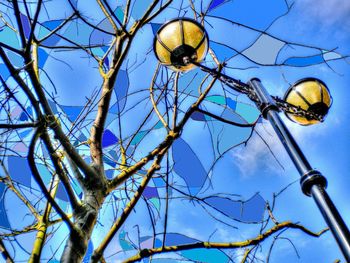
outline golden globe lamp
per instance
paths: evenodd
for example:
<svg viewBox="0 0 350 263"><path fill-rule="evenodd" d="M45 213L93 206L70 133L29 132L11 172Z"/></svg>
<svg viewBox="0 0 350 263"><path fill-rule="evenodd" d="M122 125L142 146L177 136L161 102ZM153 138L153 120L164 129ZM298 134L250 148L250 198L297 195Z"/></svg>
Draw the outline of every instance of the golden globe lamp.
<svg viewBox="0 0 350 263"><path fill-rule="evenodd" d="M156 56L160 63L176 71L188 71L196 66L190 62L199 63L204 59L208 50L208 36L206 30L197 21L187 18L176 18L178 19L171 20L164 24L157 32L154 39L154 51Z"/></svg>
<svg viewBox="0 0 350 263"><path fill-rule="evenodd" d="M323 118L326 116L332 103L332 98L330 94L329 90L324 82L316 78L306 78L298 81L288 89L284 97L284 101L296 107L299 107L304 110L315 114ZM299 116L289 112L285 112L288 118L294 122L304 126L316 124L320 122L320 120L311 118L306 116Z"/></svg>

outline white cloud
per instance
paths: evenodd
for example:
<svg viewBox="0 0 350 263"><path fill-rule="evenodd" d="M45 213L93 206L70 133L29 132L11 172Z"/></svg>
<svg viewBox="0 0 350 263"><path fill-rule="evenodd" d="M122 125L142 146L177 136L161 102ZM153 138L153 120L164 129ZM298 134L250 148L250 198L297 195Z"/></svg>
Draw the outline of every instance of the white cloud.
<svg viewBox="0 0 350 263"><path fill-rule="evenodd" d="M262 139L257 135L259 134L254 134L252 138L248 142L246 147L235 148L231 153L235 162L238 167L240 171L242 176L246 176L248 177L256 174L257 170L266 169L268 170L270 174L281 174L282 168L278 162L280 162L285 169L286 167L286 160L287 156L283 148L271 126L266 122L262 123L264 124L260 124L256 127L255 131L261 135Z"/></svg>
<svg viewBox="0 0 350 263"><path fill-rule="evenodd" d="M306 18L319 20L317 22L322 26L332 26L336 24L339 24L346 28L350 27L350 1L346 0L331 0L333 1L325 0L317 0L319 1L311 0L300 0L296 2L296 6L299 10Z"/></svg>
<svg viewBox="0 0 350 263"><path fill-rule="evenodd" d="M289 170L292 165L286 152L283 146L272 127L266 120L264 123L257 125L256 130L265 141L266 143L256 134L249 140L246 147L238 147L232 150L231 153L236 166L238 167L243 178L252 176L262 169L267 170L269 174L276 175L281 175L282 170L281 164L285 170ZM292 122L283 114L281 112L280 116L286 125L292 135L300 147L303 149L318 147L315 143L318 139L323 138L330 132L330 130L340 126L341 122L336 116L328 117L325 122L326 123L310 126L302 126Z"/></svg>

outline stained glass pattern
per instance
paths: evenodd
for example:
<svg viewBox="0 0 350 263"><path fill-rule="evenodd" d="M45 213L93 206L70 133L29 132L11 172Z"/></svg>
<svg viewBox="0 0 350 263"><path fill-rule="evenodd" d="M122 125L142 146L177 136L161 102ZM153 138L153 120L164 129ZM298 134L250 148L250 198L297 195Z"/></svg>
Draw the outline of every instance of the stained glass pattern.
<svg viewBox="0 0 350 263"><path fill-rule="evenodd" d="M174 17L194 17L203 24L209 35L210 51L202 63L211 68L222 68L223 72L248 81L255 69L282 71L286 68L306 68L345 59L343 53L329 46L318 47L279 36L275 26L294 8L290 1L278 0L216 0L159 2L147 1L98 1L92 3L81 0L8 1L0 4L0 154L1 162L0 177L0 237L18 262L28 260L33 249L27 244L33 244L41 216L48 211L46 216L48 237L41 259L50 262L60 262L69 233L67 221L56 208L52 208L35 178L35 170L28 157L34 158L35 166L51 197L73 225L77 215L76 205L87 200L97 184L115 185L97 203L96 225L90 230L83 262L89 261L113 227L117 229L103 254L107 262L116 262L148 249L210 241L212 236L222 241L224 237L214 234L222 226L229 229L243 229L248 225L255 227L254 232L259 234L270 223L267 209L268 194L250 190L243 191L244 180L234 173L230 179L222 180L221 161L233 158L232 149L246 146L253 136L258 136L254 129L261 124L261 112L246 96L239 94L197 68L186 73L176 73L158 63L152 51L154 37L163 23ZM169 258L157 255L149 259L145 257L142 262L229 262L233 260L232 250L194 248L169 254ZM186 228L186 222L193 227L202 227L204 216L209 226L201 235ZM41 3L41 10L36 8Z"/></svg>

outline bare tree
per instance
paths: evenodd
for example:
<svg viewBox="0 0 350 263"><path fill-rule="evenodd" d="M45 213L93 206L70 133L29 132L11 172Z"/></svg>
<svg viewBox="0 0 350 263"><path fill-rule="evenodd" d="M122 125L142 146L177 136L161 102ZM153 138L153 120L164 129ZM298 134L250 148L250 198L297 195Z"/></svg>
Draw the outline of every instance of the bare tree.
<svg viewBox="0 0 350 263"><path fill-rule="evenodd" d="M2 226L0 247L3 257L9 262L17 262L21 242L30 243L31 250L21 247L30 263L50 259L41 257L44 249L52 249L51 242L63 243L51 252L52 260L61 254L61 262L106 262L110 259L124 257L125 262L133 262L163 254L178 258L181 251L203 248L218 251L233 261L235 255L222 252L229 249L245 248L241 262L265 261L256 254L265 239L274 236L267 261L274 246L286 229L299 230L310 236L318 237L327 230L315 233L297 223L276 219L273 215L273 207L258 194L249 199L210 190L210 177L218 160L233 148L248 142L260 117L255 107L212 77L196 69L186 74L175 73L157 63L152 53L152 41L149 37L168 16L190 16L208 28L218 21L256 34L254 43L247 43L243 49L212 40L212 44L228 49L227 61L237 57L244 57L257 67L290 65L292 60L277 61L251 57L255 43L265 38L275 43L279 53L285 47L307 48L316 52L325 52L320 48L286 41L267 32L278 17L274 18L264 29L241 24L229 18L217 16L209 12L228 1L137 1L106 1L49 0L23 1L12 0L0 2L1 158L2 175L0 181L2 200L1 216ZM168 220L169 203L177 200L187 200L194 209L203 209L218 223L235 228L235 224L253 224L259 228L254 238L221 242L188 238L186 243L174 244L167 229L172 222ZM194 125L207 129L211 135L210 163L204 167L200 158L181 135ZM133 239L122 228L139 206L143 209L151 234L147 240L151 242L148 246L140 245L145 239L141 228ZM17 213L27 225L16 226L7 220L6 211L17 208L3 208L4 196L10 194L14 203L22 203L22 211ZM215 49L210 49L205 63L222 70L230 70L229 66L217 56ZM65 105L63 97L76 96L73 85L78 85L79 101L85 100L84 105ZM73 70L82 69L82 73L73 80L59 73L60 67ZM224 133L234 129L245 131L241 138L227 140ZM236 111L235 106L240 103L255 117L249 119ZM191 165L202 171L195 180L191 175ZM255 208L254 217L243 213L251 205ZM285 11L280 16L286 16L292 7L285 1ZM99 233L91 251L92 236L95 231ZM119 236L119 247L109 245ZM235 217L231 209L242 210ZM345 57L334 55L331 60ZM89 87L92 77L95 82ZM20 238L29 235L26 241ZM95 75L89 76L93 70Z"/></svg>

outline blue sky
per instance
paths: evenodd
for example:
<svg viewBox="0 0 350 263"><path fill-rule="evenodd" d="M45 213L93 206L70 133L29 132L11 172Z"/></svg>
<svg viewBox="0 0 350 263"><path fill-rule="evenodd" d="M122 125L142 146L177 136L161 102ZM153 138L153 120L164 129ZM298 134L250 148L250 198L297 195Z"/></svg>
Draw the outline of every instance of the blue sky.
<svg viewBox="0 0 350 263"><path fill-rule="evenodd" d="M350 80L350 62L348 58L306 67L276 66L265 66L252 63L249 59L255 59L258 63L293 62L289 57L310 56L320 56L320 50L298 45L299 44L321 48L333 56L350 54L350 2L346 0L296 0L293 7L287 15L278 17L287 10L285 1L235 0L213 10L209 15L223 16L261 31L268 29L268 33L276 38L260 39L261 46L254 43L261 34L244 27L231 24L209 16L205 23L214 52L222 59L228 59L226 73L245 81L258 76L270 93L282 97L290 84L304 77L318 77L327 84L333 97L333 105L324 123L313 126L303 127L291 122L281 113L283 118L313 167L321 171L328 179L328 191L346 222L350 222L349 200L350 166L348 150L350 146L350 133L348 103L348 84ZM202 189L191 189L201 194L218 193L239 194L244 201L258 193L266 200L272 201L272 195L292 182L296 182L277 198L275 216L279 221L289 220L299 222L315 232L326 226L313 200L303 195L300 189L298 180L299 176L267 121L263 121L256 126L257 133L265 140L278 160L278 163L261 138L255 133L246 145L239 146L226 153L216 164L210 174L211 180L207 180ZM54 94L59 103L66 106L82 106L86 100L102 83L96 63L82 52L52 52L45 63L45 69L56 85L57 93L42 73L48 91ZM169 216L168 231L181 233L199 240L237 241L257 236L260 225L243 225L216 215L239 228L228 227L211 218L198 204L185 200L174 199L169 206ZM138 102L133 111L128 111L123 118L124 137L133 132L149 107L147 91L157 62L151 51L153 37L152 26L147 26L136 38L123 69L129 68L128 76L130 97L125 108ZM331 262L342 257L331 234L327 233L318 239L309 237L297 230L288 230L282 235L292 240L300 256L300 260L287 239L278 241L273 250L270 262ZM193 121L187 125L181 137L197 155L205 170L210 170L214 152L210 147L209 130L201 121ZM137 224L144 236L151 233L147 207L141 202L126 223L125 229L132 236L130 240L137 241ZM140 145L141 150L136 153L136 157L141 157L164 137L165 129L156 129ZM92 235L96 246L108 229L115 211L106 206L103 210L105 227L98 226ZM52 1L47 6L47 12L58 18L70 14L69 7L60 1ZM97 22L103 17L94 4L79 1L79 7L86 16ZM241 129L230 127L224 138L232 137L230 144L239 143L250 133ZM161 24L184 13L172 7L156 18L155 23ZM9 208L11 222L19 228L30 220L24 214L21 218ZM134 19L138 19L149 1L137 0L132 14ZM70 27L71 35L78 32L79 40L88 41L91 31ZM121 246L117 237L105 252L112 256ZM266 259L270 238L263 249L257 252L258 257ZM118 135L118 125L115 119L108 124L108 129ZM66 237L67 231L63 225L56 234L61 241ZM239 262L244 250L237 250L229 253ZM222 95L221 85L216 84L211 95ZM181 76L188 82L195 73L189 72ZM25 236L22 243L30 249L30 237ZM178 184L186 185L182 176L174 176ZM242 105L250 102L243 96L237 96ZM120 253L110 258L117 261L126 256ZM44 257L48 258L52 252L49 246L44 251ZM146 60L138 67L130 66L133 62ZM228 44L236 50L226 49L217 43ZM9 197L7 203L8 207L14 206L13 197ZM189 166L187 170L195 176L198 172ZM214 66L208 54L206 61L208 66ZM56 249L57 243L52 239L48 243ZM182 106L189 105L192 98L187 98ZM157 120L156 115L149 123L150 128ZM197 91L197 86L191 86L187 89ZM26 258L26 253L21 253L18 247L18 254ZM207 7L210 1L204 1L203 7ZM285 45L285 40L297 45ZM237 51L242 52L246 57L237 55ZM196 7L200 9L200 1L196 1ZM178 7L180 1L175 1L174 7ZM251 108L250 114L254 116L256 112ZM118 98L113 97L112 105ZM185 15L192 17L192 12ZM164 213L164 205L160 210ZM276 21L269 27L272 20ZM161 222L158 229L162 229Z"/></svg>

